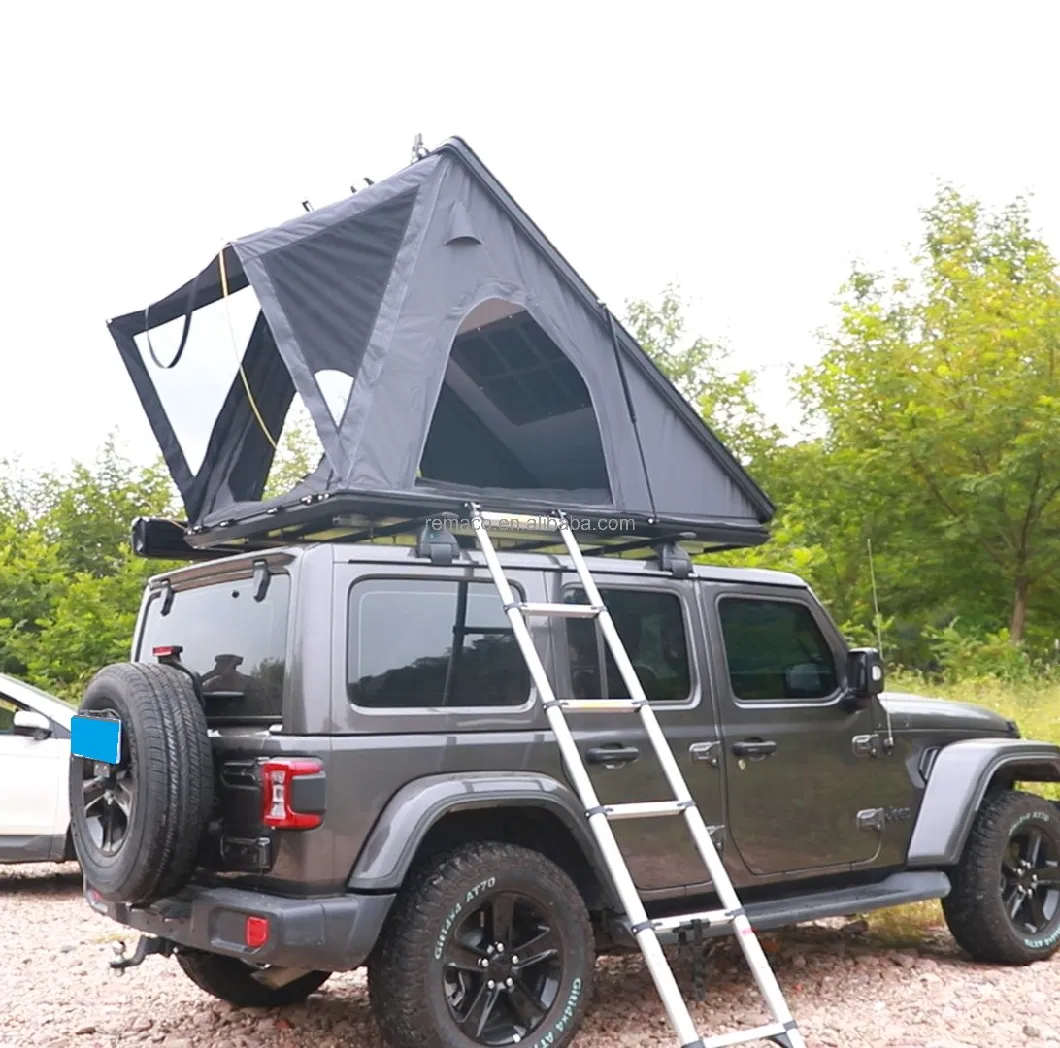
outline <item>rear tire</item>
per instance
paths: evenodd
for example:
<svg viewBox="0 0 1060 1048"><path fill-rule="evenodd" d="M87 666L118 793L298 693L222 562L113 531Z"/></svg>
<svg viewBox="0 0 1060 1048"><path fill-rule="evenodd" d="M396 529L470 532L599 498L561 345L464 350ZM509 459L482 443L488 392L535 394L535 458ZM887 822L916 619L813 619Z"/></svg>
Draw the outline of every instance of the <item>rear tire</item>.
<svg viewBox="0 0 1060 1048"><path fill-rule="evenodd" d="M72 756L69 781L71 832L76 853L88 885L109 901L139 905L179 892L195 868L199 846L213 803L213 764L205 717L188 676L172 667L150 664L116 664L99 671L88 684L80 710L115 715L122 723L121 763L115 768Z"/></svg>
<svg viewBox="0 0 1060 1048"><path fill-rule="evenodd" d="M1009 791L995 795L980 808L961 860L953 876L951 893L942 901L946 923L958 944L978 962L1022 966L1051 957L1060 947L1060 812L1053 803L1028 793Z"/></svg>
<svg viewBox="0 0 1060 1048"><path fill-rule="evenodd" d="M540 853L507 843L467 844L425 862L406 879L368 964L371 1007L387 1043L395 1048L491 1048L518 1043L563 1048L573 1042L593 994L594 938L584 903L569 875Z"/></svg>
<svg viewBox="0 0 1060 1048"><path fill-rule="evenodd" d="M268 1008L285 1006L302 1002L330 978L331 972L312 971L279 988L273 989L261 983L253 977L253 968L237 958L193 950L182 951L176 953L179 965L192 982L208 994L242 1008L257 1007Z"/></svg>

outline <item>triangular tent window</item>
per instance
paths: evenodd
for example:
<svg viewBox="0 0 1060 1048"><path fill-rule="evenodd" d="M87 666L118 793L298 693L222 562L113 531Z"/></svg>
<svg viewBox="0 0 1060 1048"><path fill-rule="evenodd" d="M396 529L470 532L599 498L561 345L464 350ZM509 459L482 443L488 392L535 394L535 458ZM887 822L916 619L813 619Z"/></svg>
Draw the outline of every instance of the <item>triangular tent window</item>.
<svg viewBox="0 0 1060 1048"><path fill-rule="evenodd" d="M336 425L341 424L352 388L353 382L352 376L341 371L330 369L325 369L316 373L314 377L328 411Z"/></svg>
<svg viewBox="0 0 1060 1048"><path fill-rule="evenodd" d="M202 467L215 421L234 382L238 379L240 363L261 310L253 290L248 286L225 298L198 309L191 317L184 341L185 317L181 316L135 336L135 342L147 374L172 427L190 473L197 474Z"/></svg>

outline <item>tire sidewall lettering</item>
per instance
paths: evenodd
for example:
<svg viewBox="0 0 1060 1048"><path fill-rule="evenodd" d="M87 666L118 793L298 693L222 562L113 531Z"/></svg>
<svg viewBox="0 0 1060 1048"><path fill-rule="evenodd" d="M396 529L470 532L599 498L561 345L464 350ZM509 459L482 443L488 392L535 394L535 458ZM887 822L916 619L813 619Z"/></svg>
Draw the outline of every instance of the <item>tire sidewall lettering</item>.
<svg viewBox="0 0 1060 1048"><path fill-rule="evenodd" d="M497 880L495 876L489 876L467 890L462 900L457 900L449 911L436 938L433 954L435 960L440 961L447 943L457 922L458 916L464 911L465 905L469 905L481 898L482 894L496 887Z"/></svg>
<svg viewBox="0 0 1060 1048"><path fill-rule="evenodd" d="M455 925L457 917L463 911L463 904L458 900L448 914L436 939L434 951L434 957L436 961L440 961L452 930Z"/></svg>
<svg viewBox="0 0 1060 1048"><path fill-rule="evenodd" d="M575 977L571 982L571 986L567 999L559 1016L551 1025L547 1032L539 1036L530 1044L529 1048L550 1048L568 1027L575 1016L582 991L582 978Z"/></svg>
<svg viewBox="0 0 1060 1048"><path fill-rule="evenodd" d="M1009 832L1009 838L1022 826L1033 819L1037 819L1045 823L1052 823L1050 814L1043 810L1039 811L1028 812L1020 816L1013 824Z"/></svg>
<svg viewBox="0 0 1060 1048"><path fill-rule="evenodd" d="M1060 924L1052 932L1045 936L1036 938L1024 938L1022 941L1027 948L1037 950L1044 950L1053 947L1060 939Z"/></svg>
<svg viewBox="0 0 1060 1048"><path fill-rule="evenodd" d="M480 882L466 893L465 902L470 903L480 896L482 892L490 890L496 886L496 876L491 876Z"/></svg>

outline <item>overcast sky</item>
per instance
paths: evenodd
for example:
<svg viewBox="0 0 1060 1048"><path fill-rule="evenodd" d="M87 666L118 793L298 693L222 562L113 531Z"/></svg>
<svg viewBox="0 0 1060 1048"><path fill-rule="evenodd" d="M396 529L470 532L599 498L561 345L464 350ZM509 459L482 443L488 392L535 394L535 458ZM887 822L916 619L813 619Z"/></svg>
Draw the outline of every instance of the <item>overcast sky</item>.
<svg viewBox="0 0 1060 1048"><path fill-rule="evenodd" d="M832 319L834 297L854 257L879 267L900 261L940 178L995 203L1033 192L1035 219L1060 250L1056 56L1060 9L1055 3L587 3L287 3L4 4L0 24L3 342L0 346L0 454L42 464L87 455L116 427L139 457L153 458L157 450L104 324L107 317L142 307L176 288L209 260L223 242L296 215L304 198L319 206L405 166L417 131L429 146L461 134L596 291L618 313L627 297L653 297L671 280L684 287L694 332L727 339L745 364L765 369L764 396L774 411L783 410L785 364L813 359L815 329Z"/></svg>

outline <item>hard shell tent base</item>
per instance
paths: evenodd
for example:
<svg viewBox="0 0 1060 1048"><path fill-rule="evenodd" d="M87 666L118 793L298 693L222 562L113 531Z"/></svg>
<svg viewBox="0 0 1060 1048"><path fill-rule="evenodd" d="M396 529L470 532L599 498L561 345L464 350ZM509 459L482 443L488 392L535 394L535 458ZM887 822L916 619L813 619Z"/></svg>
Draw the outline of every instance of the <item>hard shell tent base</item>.
<svg viewBox="0 0 1060 1048"><path fill-rule="evenodd" d="M543 517L560 508L603 544L683 535L715 545L746 546L764 541L773 510L768 498L462 140L452 139L396 174L333 204L228 244L199 275L164 299L108 323L188 513L184 540L190 547L240 547L346 538L450 513L466 519L468 503ZM324 452L317 469L292 489L267 500L263 495L281 428L297 393L308 410Z"/></svg>

